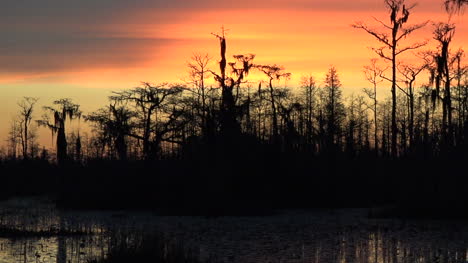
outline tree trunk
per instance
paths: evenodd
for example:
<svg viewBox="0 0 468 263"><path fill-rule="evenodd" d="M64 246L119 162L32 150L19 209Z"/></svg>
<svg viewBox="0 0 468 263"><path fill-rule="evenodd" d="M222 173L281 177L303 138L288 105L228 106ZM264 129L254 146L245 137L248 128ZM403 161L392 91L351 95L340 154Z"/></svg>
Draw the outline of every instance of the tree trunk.
<svg viewBox="0 0 468 263"><path fill-rule="evenodd" d="M273 139L274 143L277 143L278 137L278 127L277 110L275 101L274 90L272 84L272 80L271 78L269 82L270 94L271 101L272 115L273 134Z"/></svg>
<svg viewBox="0 0 468 263"><path fill-rule="evenodd" d="M391 89L392 97L392 102L391 125L391 133L392 131L391 140L391 153L392 157L396 158L397 156L397 134L398 128L397 130L396 115L397 100L396 93L396 84L397 80L396 71L396 44L397 46L396 35L397 29L394 28L398 26L397 22L394 25L393 41L391 42L393 43L392 48L392 85Z"/></svg>
<svg viewBox="0 0 468 263"><path fill-rule="evenodd" d="M452 114L452 106L451 93L450 74L449 70L448 59L446 60L445 69L445 96L444 96L446 100L447 120L447 142L449 147L453 145L453 135Z"/></svg>
<svg viewBox="0 0 468 263"><path fill-rule="evenodd" d="M23 153L23 157L24 159L28 159L28 127L27 118L25 118L24 123L24 138Z"/></svg>
<svg viewBox="0 0 468 263"><path fill-rule="evenodd" d="M378 136L378 128L377 109L377 86L375 82L374 85L374 148L377 155L379 151Z"/></svg>
<svg viewBox="0 0 468 263"><path fill-rule="evenodd" d="M67 143L66 139L65 130L62 125L58 130L56 143L57 155L57 160L59 164L63 164L66 161L67 157Z"/></svg>

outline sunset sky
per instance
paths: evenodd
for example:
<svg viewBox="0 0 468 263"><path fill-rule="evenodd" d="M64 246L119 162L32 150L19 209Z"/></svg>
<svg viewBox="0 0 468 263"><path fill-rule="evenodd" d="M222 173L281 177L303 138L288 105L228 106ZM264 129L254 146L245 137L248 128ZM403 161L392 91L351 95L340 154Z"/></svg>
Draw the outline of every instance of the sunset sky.
<svg viewBox="0 0 468 263"><path fill-rule="evenodd" d="M50 104L54 99L67 97L82 105L82 110L87 113L105 105L110 91L135 87L142 81L153 82L181 82L187 75L187 62L194 53L208 53L213 59L213 69L218 58L218 41L210 33L220 31L221 26L227 27L228 55L251 53L256 54L255 64L280 64L293 74L291 80L280 85L295 86L303 74L313 74L320 85L330 64L336 67L341 78L345 95L357 92L368 85L363 76L362 69L375 55L368 47L380 46L374 39L362 31L351 28L353 22L362 21L379 28L373 16L385 22L389 20L382 0L239 0L235 1L227 0L131 0L3 0L0 12L0 145L4 145L10 121L17 110L16 102L24 96L40 97L40 101L35 113L35 120L42 114L41 106ZM427 20L448 22L448 14L443 10L442 0L420 0L418 5L414 8L409 23L417 23ZM451 49L465 48L468 38L468 14L455 14L451 21L458 25ZM429 24L426 28L414 34L406 43L428 39L431 43L424 49L435 48L432 36L433 27ZM50 147L50 133L41 127L41 143ZM386 83L381 89L384 95L390 95ZM254 82L260 78L254 75L250 80ZM410 52L406 60L412 61ZM425 78L418 83L426 82Z"/></svg>

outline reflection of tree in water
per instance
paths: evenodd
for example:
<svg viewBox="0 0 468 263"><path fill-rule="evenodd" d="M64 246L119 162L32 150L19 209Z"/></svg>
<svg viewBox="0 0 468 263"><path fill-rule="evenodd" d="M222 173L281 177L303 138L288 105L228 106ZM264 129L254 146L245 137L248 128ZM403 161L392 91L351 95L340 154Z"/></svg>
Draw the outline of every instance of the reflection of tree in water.
<svg viewBox="0 0 468 263"><path fill-rule="evenodd" d="M57 259L57 263L67 263L67 253L66 238L63 236L59 236L58 239ZM59 225L60 229L65 229L65 226L64 217L59 215Z"/></svg>
<svg viewBox="0 0 468 263"><path fill-rule="evenodd" d="M232 222L217 223L225 226L217 229L207 230L207 226L200 227L205 236L185 238L200 245L202 259L215 259L215 262L332 262L386 263L407 262L466 262L467 238L466 229L460 226L452 228L446 225L439 226L425 225L421 222L410 225L400 225L391 221L369 225L365 223L358 225L348 226L347 221L340 224L329 223L319 224L303 222L299 224L295 222L276 224L267 225L268 223L258 221L258 225L249 225L243 222L232 228L223 224L232 224ZM185 229L186 233L192 231Z"/></svg>
<svg viewBox="0 0 468 263"><path fill-rule="evenodd" d="M150 233L162 233L164 243L150 243L154 248L169 247L173 244L182 244L186 248L196 250L201 262L286 262L290 263L309 262L330 262L383 263L430 262L451 263L466 262L468 237L466 227L459 224L414 222L408 223L396 220L370 220L362 218L355 222L347 217L335 221L335 217L324 215L324 220L312 215L296 216L287 215L262 218L227 218L211 219L189 218L180 219L148 216L138 220L123 217L118 219L112 218L102 219L108 223L108 230L94 230L95 235L75 236L34 237L10 239L0 239L0 262L23 262L30 263L43 262L72 263L86 262L91 259L101 258L109 252L109 246L118 246L126 242L128 248L143 245L141 237ZM57 213L56 225L64 229L77 228L100 225L99 219L82 220L78 223L65 214Z"/></svg>

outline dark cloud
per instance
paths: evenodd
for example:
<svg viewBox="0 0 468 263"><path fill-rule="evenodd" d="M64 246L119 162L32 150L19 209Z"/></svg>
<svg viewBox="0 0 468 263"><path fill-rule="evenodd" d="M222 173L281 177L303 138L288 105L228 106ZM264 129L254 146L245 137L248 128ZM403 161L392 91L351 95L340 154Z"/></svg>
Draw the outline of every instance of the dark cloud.
<svg viewBox="0 0 468 263"><path fill-rule="evenodd" d="M155 47L168 44L176 40L164 39L145 39L104 37L110 34L102 28L111 28L117 24L122 25L137 23L157 26L162 24L179 22L185 18L177 10L185 12L198 12L202 9L230 9L234 8L253 9L283 9L312 10L316 11L331 10L367 11L382 8L383 4L380 0L257 0L134 0L2 0L0 11L0 70L4 72L40 72L52 70L74 69L85 67L126 67L147 61L149 55L145 53L151 45L153 52ZM437 7L438 0L426 0L423 8L428 5Z"/></svg>
<svg viewBox="0 0 468 263"><path fill-rule="evenodd" d="M11 18L25 19L32 18L42 18L72 20L86 20L97 21L101 19L105 20L110 17L117 17L136 10L144 10L150 8L156 9L167 8L183 9L232 8L241 8L282 9L286 8L299 9L332 10L366 11L384 7L383 0L356 0L352 1L346 0L241 0L234 1L230 0L121 0L81 0L77 1L73 0L3 0L0 12L0 19ZM442 9L443 0L424 0L419 3L418 9L425 10L429 8L438 10ZM418 3L418 1L406 1L409 3Z"/></svg>
<svg viewBox="0 0 468 263"><path fill-rule="evenodd" d="M169 45L181 40L149 38L123 38L79 36L62 32L52 33L31 32L22 34L14 32L7 33L3 32L5 37L0 40L0 72L20 73L22 72L33 73L59 71L70 69L74 69L112 67L132 67L144 64L149 59L153 57L160 46ZM149 54L150 49L153 53Z"/></svg>

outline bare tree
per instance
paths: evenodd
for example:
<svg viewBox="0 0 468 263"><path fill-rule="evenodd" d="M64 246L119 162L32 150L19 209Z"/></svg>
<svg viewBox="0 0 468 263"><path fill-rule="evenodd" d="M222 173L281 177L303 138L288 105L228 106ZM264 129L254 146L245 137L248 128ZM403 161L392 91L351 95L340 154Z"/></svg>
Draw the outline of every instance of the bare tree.
<svg viewBox="0 0 468 263"><path fill-rule="evenodd" d="M313 121L314 115L315 99L317 91L316 83L314 78L311 74L307 76L303 76L301 79L300 85L302 89L302 96L304 97L305 101L304 101L306 121L306 141L308 144L312 144L313 130Z"/></svg>
<svg viewBox="0 0 468 263"><path fill-rule="evenodd" d="M373 105L369 108L373 111L374 121L374 148L377 154L379 149L378 136L378 125L377 112L378 114L377 108L378 104L377 93L377 87L379 83L383 82L382 76L386 68L384 69L380 68L377 64L377 59L371 59L371 64L364 67L364 72L366 79L373 85L373 90L365 88L364 93L373 101Z"/></svg>
<svg viewBox="0 0 468 263"><path fill-rule="evenodd" d="M284 68L280 66L274 65L265 65L263 66L256 66L268 77L268 81L272 114L273 139L276 140L278 139L279 132L278 125L278 112L277 103L276 99L277 95L273 86L273 80L279 80L282 78L289 78L292 74L284 72Z"/></svg>
<svg viewBox="0 0 468 263"><path fill-rule="evenodd" d="M405 26L409 19L410 11L414 8L415 4L409 7L405 6L405 0L384 0L385 5L390 13L390 25L387 24L375 18L376 21L387 30L391 33L384 33L370 27L360 22L358 22L352 25L354 28L361 29L371 35L380 42L384 46L377 48L373 48L376 54L382 58L392 63L392 76L391 81L392 85L391 89L392 99L392 135L391 146L392 154L395 158L397 155L397 135L398 131L396 119L397 97L396 93L397 83L397 57L404 52L422 47L427 43L425 42L415 43L411 45L403 47L400 47L400 41L408 37L413 32L425 26L429 22L425 22L413 25Z"/></svg>
<svg viewBox="0 0 468 263"><path fill-rule="evenodd" d="M12 159L16 159L17 158L18 150L18 145L20 144L22 131L22 126L20 121L18 117L15 117L11 119L10 124L10 128L8 132L7 142L8 146L8 157Z"/></svg>
<svg viewBox="0 0 468 263"><path fill-rule="evenodd" d="M30 137L34 137L33 131L29 129L33 116L34 107L38 100L38 98L29 97L25 97L17 104L20 108L19 113L19 120L21 124L22 131L21 136L22 154L24 159L28 159L28 155L29 147L28 149Z"/></svg>
<svg viewBox="0 0 468 263"><path fill-rule="evenodd" d="M210 73L208 66L210 62L211 58L206 54L204 55L196 54L192 56L191 61L187 65L189 69L189 76L192 84L196 90L195 93L197 97L197 104L198 114L201 118L202 133L205 137L208 132L208 122L207 118L210 113L207 106L207 98L208 94L207 88L205 84L208 73Z"/></svg>
<svg viewBox="0 0 468 263"><path fill-rule="evenodd" d="M402 92L407 96L408 116L408 127L410 146L414 146L414 130L415 94L414 90L415 86L415 82L417 77L426 67L426 65L415 66L409 65L400 65L399 71L404 77L404 81L406 85L406 90L399 87Z"/></svg>

